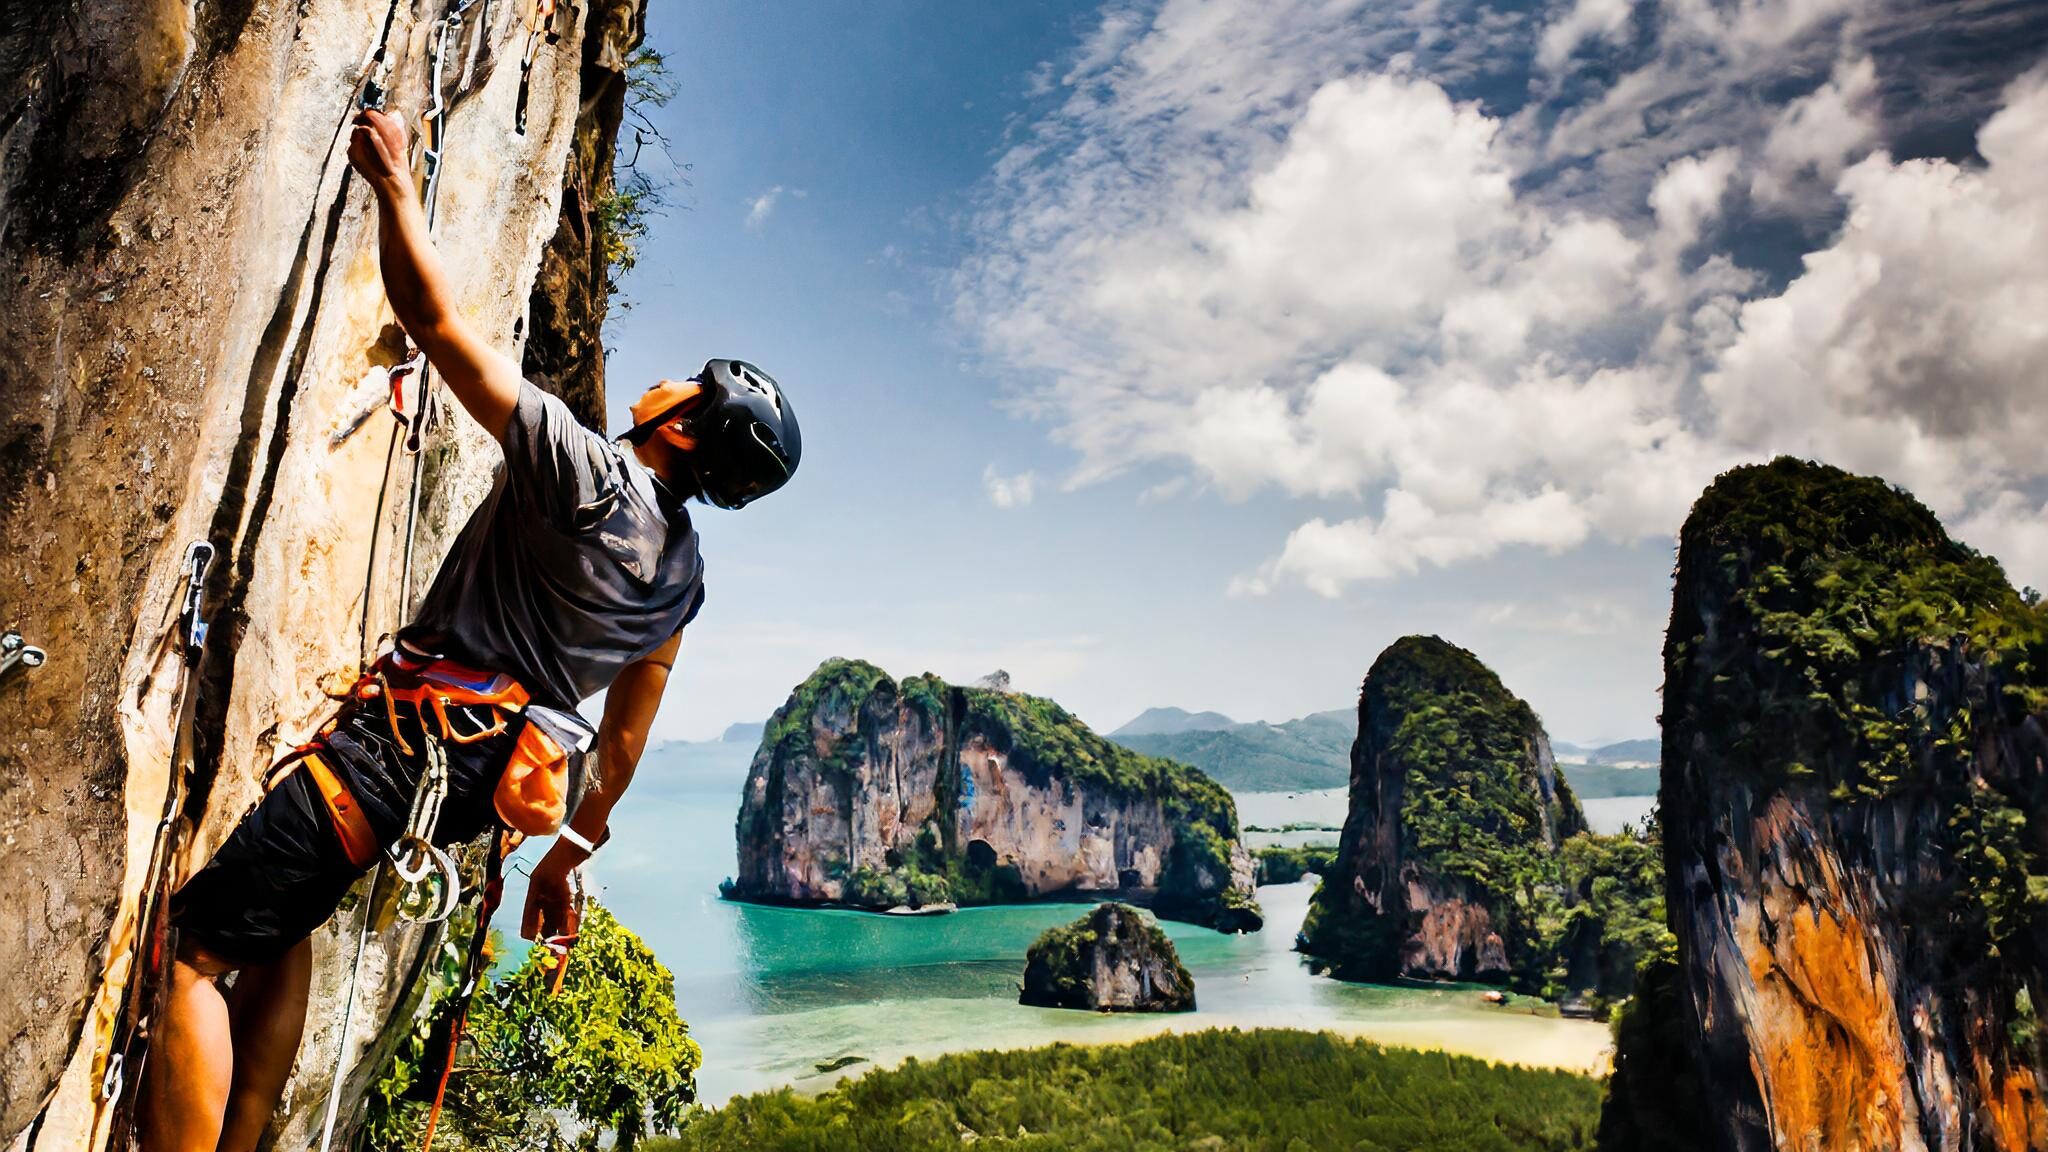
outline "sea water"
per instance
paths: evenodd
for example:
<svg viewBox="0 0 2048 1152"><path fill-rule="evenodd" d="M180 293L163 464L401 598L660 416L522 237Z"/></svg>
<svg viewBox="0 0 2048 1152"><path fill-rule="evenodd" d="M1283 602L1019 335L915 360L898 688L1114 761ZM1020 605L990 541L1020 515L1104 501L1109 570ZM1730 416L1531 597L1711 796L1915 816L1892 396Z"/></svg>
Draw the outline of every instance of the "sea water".
<svg viewBox="0 0 2048 1152"><path fill-rule="evenodd" d="M1116 1016L1022 1006L1016 1001L1027 948L1043 930L1078 918L1085 905L1049 904L970 909L943 916L900 917L835 910L782 908L723 901L716 885L735 868L734 831L741 783L731 764L677 768L668 757L651 757L613 818L614 837L594 866L596 893L675 975L677 1005L705 1053L699 1080L701 1100L716 1105L733 1095L788 1085L809 1091L872 1067L959 1050L1127 1040L1171 1029L1278 1027L1331 1030L1386 1043L1433 1048L1503 1061L1595 1072L1605 1069L1612 1043L1605 1025L1486 1006L1476 988L1392 987L1350 984L1314 975L1291 947L1313 889L1313 881L1259 889L1268 924L1262 932L1235 936L1169 921L1164 925L1196 982L1198 1009L1185 1014ZM1241 795L1242 822L1274 826L1292 822L1342 823L1343 791ZM514 875L498 922L508 934L515 930L523 887Z"/></svg>

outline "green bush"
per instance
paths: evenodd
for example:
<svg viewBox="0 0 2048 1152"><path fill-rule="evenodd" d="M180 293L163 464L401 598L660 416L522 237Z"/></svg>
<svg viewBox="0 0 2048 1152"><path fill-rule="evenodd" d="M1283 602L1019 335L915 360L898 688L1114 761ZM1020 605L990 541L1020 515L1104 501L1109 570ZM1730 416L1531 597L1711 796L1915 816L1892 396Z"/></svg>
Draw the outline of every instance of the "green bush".
<svg viewBox="0 0 2048 1152"><path fill-rule="evenodd" d="M594 901L587 908L560 992L551 992L555 973L546 950L534 948L520 967L503 979L485 982L472 1003L464 1049L452 1074L434 1145L438 1148L498 1152L558 1152L597 1149L609 1135L620 1149L632 1149L645 1133L675 1131L695 1096L695 1076L702 1054L675 1010L672 976L640 939ZM363 1147L394 1152L419 1148L434 1084L423 1070L430 1034L444 1032L453 1001L444 979L439 1003L373 1086ZM578 1137L564 1136L556 1118L573 1117Z"/></svg>
<svg viewBox="0 0 2048 1152"><path fill-rule="evenodd" d="M1328 873L1335 865L1336 847L1327 845L1310 845L1295 847L1266 847L1256 851L1257 881L1260 885L1293 883L1312 873L1320 876Z"/></svg>

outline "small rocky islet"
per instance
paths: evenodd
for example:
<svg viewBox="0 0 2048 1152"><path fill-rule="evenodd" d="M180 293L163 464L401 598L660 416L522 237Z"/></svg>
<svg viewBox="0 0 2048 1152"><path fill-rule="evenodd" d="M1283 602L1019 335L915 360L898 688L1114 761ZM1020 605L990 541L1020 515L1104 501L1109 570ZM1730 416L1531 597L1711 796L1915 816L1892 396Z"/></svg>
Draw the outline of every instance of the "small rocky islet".
<svg viewBox="0 0 2048 1152"><path fill-rule="evenodd" d="M1175 1012L1195 1009L1195 980L1180 961L1170 937L1142 911L1129 905L1115 902L1101 904L1071 924L1049 929L1030 947L1018 1002L1031 1006L1111 1012Z"/></svg>

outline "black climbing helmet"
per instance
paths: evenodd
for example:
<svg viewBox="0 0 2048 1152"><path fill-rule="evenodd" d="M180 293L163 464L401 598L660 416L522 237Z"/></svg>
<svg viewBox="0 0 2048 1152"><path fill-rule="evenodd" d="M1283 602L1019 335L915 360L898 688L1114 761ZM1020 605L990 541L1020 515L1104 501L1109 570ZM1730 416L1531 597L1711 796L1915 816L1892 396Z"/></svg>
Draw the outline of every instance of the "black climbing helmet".
<svg viewBox="0 0 2048 1152"><path fill-rule="evenodd" d="M695 379L703 394L676 407L689 407L688 429L697 446L685 455L704 500L716 507L738 509L786 484L797 468L801 453L801 438L796 414L777 382L757 366L740 360L712 359ZM644 440L675 414L675 406L660 415L640 422L626 437L636 443Z"/></svg>

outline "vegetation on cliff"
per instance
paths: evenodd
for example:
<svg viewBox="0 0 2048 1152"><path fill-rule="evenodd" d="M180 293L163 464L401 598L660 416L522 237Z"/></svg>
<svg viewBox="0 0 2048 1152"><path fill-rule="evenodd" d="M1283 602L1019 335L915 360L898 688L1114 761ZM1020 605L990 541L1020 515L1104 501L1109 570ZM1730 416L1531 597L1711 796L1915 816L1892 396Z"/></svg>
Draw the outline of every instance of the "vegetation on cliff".
<svg viewBox="0 0 2048 1152"><path fill-rule="evenodd" d="M814 1097L787 1090L737 1098L721 1109L692 1116L679 1138L643 1145L652 1152L837 1152L850 1149L888 1149L892 1152L954 1152L970 1143L1044 1152L1158 1152L1183 1149L1246 1152L1348 1149L1370 1152L1566 1152L1591 1148L1600 1090L1596 1081L1566 1073L1496 1065L1462 1057L1382 1047L1325 1034L1264 1030L1167 1035L1126 1046L1055 1046L1038 1050L958 1054L875 1072Z"/></svg>
<svg viewBox="0 0 2048 1152"><path fill-rule="evenodd" d="M1708 639L1703 621L1675 616L1667 645L1667 699L1683 712L1685 730L1715 733L1715 772L1739 774L1760 791L1792 785L1818 787L1835 803L1883 800L1938 785L1949 811L1943 852L1959 866L1964 897L1977 905L1988 955L2015 943L2048 904L2048 871L2026 832L2034 799L1991 781L1977 787L1968 767L1988 725L2017 725L2048 710L2048 619L2034 594L2014 590L1997 562L1950 538L1936 517L1911 495L1878 479L1783 458L1769 465L1735 470L1704 491L1682 536L1689 575L1701 582L1698 596L1733 607L1739 615L1716 626L1721 637L1742 637L1741 663L1709 673L1691 660ZM1938 678L1942 661L1966 661L1986 670L1955 699L1908 698L1901 693Z"/></svg>
<svg viewBox="0 0 2048 1152"><path fill-rule="evenodd" d="M642 941L596 902L589 903L559 991L551 954L534 947L516 970L479 988L470 1011L464 1051L451 1077L435 1146L493 1152L579 1152L607 1145L629 1150L648 1133L675 1132L693 1100L701 1052L676 1010L672 976ZM444 1043L460 956L451 945L440 959L436 1007L424 1015L373 1087L362 1147L393 1152L420 1148L426 1112L435 1087L429 1055ZM573 1136L563 1131L562 1118L573 1119Z"/></svg>
<svg viewBox="0 0 2048 1152"><path fill-rule="evenodd" d="M1639 956L1663 938L1663 909L1654 829L1608 837L1590 834L1571 788L1547 761L1547 743L1535 713L1472 653L1433 636L1398 639L1375 662L1364 685L1349 821L1336 863L1319 887L1301 934L1301 947L1347 977L1382 980L1401 975L1424 909L1408 907L1411 872L1444 891L1434 899L1468 901L1481 907L1505 954L1507 982L1520 989L1553 997L1580 990L1625 995ZM1379 905L1358 894L1353 879L1363 877Z"/></svg>
<svg viewBox="0 0 2048 1152"><path fill-rule="evenodd" d="M2012 589L1998 563L1950 538L1935 515L1908 494L1877 479L1785 458L1725 473L1700 496L1681 533L1671 629L1667 632L1662 815L1670 876L1713 876L1714 884L1670 887L1676 947L1658 950L1641 972L1642 1000L1624 1012L1601 1146L1615 1152L1665 1147L1670 1130L1699 1131L1702 1146L1816 1141L1827 1146L1895 1146L1909 1130L1929 1147L2039 1148L2048 1137L2037 995L2048 978L2048 867L2041 854L2047 621L2033 594Z"/></svg>
<svg viewBox="0 0 2048 1152"><path fill-rule="evenodd" d="M1561 901L1548 892L1534 919L1539 926L1538 953L1552 958L1545 982L1554 990L1592 993L1598 1002L1631 995L1638 970L1647 958L1671 946L1665 908L1663 855L1659 828L1653 814L1643 827L1630 827L1613 836L1582 832L1564 841L1559 855L1564 883Z"/></svg>
<svg viewBox="0 0 2048 1152"><path fill-rule="evenodd" d="M1227 789L1202 772L1186 764L1136 752L1102 737L1051 699L977 688L960 688L965 707L961 719L961 736L981 735L1032 779L1048 780L1062 776L1080 783L1095 784L1115 794L1159 798L1172 813L1214 831L1221 839L1235 839L1238 832L1234 801Z"/></svg>
<svg viewBox="0 0 2048 1152"><path fill-rule="evenodd" d="M1110 1011L1186 1011L1195 1008L1195 984L1168 936L1142 912L1126 904L1106 902L1070 924L1047 929L1030 947L1019 1002L1035 1006Z"/></svg>

